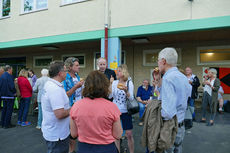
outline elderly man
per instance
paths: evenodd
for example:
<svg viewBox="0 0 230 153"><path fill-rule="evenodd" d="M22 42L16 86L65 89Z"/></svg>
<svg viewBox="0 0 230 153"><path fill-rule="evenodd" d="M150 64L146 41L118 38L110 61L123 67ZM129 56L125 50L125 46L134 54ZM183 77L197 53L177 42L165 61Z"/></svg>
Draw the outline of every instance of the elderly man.
<svg viewBox="0 0 230 153"><path fill-rule="evenodd" d="M107 68L107 62L105 58L101 57L97 59L97 65L99 69L99 71L100 71L106 75L108 79L112 82L114 80L116 80L116 75L114 71L110 69Z"/></svg>
<svg viewBox="0 0 230 153"><path fill-rule="evenodd" d="M4 67L1 66L0 69L0 78L1 76L4 72Z"/></svg>
<svg viewBox="0 0 230 153"><path fill-rule="evenodd" d="M166 149L165 153L182 153L182 143L184 136L185 130L184 123L184 119L185 113L187 106L187 102L188 98L191 94L191 86L188 82L186 76L179 71L176 66L178 57L178 55L175 49L173 48L166 48L160 51L158 58L158 63L159 71L163 74L162 85L161 91L160 98L162 102L162 108L161 113L163 120L168 120L172 119L175 115L177 116L178 124L178 132L176 136L176 139L173 146L167 150Z"/></svg>
<svg viewBox="0 0 230 153"><path fill-rule="evenodd" d="M3 102L3 107L1 117L1 124L3 128L11 128L16 126L14 125L12 125L11 122L11 118L13 110L15 96L14 98L15 94L16 96L16 91L14 83L14 78L13 80L12 72L13 70L11 66L7 65L6 65L4 69L5 72L1 75L0 80L0 95Z"/></svg>
<svg viewBox="0 0 230 153"><path fill-rule="evenodd" d="M46 141L46 142L48 149L48 153L68 153L69 149L69 140L70 130L69 126L70 122L69 113L70 110L69 99L63 86L61 82L65 80L66 76L66 72L63 61L62 62L55 61L50 64L49 73L50 79L46 83L44 87L44 94L41 98L42 110L43 115L42 128L43 136Z"/></svg>

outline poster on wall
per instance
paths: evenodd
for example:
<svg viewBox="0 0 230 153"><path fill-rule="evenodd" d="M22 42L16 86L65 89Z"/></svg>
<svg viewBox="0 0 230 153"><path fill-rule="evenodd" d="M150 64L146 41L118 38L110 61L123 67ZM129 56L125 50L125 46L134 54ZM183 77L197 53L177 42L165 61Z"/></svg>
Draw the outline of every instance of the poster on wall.
<svg viewBox="0 0 230 153"><path fill-rule="evenodd" d="M222 86L225 93L226 94L230 94L230 68L222 68L216 67L212 67L210 68L215 68L217 71L217 78L219 78L221 82L221 86ZM203 82L205 78L207 76L209 67L203 67Z"/></svg>

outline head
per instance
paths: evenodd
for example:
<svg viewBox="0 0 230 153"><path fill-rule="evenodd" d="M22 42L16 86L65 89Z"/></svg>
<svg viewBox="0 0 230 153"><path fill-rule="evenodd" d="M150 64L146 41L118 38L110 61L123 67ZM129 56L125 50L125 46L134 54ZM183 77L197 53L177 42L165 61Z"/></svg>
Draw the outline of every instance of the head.
<svg viewBox="0 0 230 153"><path fill-rule="evenodd" d="M158 65L160 72L160 73L164 74L169 68L176 66L178 57L178 55L175 49L173 48L164 48L164 49L160 51L158 58Z"/></svg>
<svg viewBox="0 0 230 153"><path fill-rule="evenodd" d="M142 83L143 87L145 87L145 88L149 86L149 80L148 79L144 79Z"/></svg>
<svg viewBox="0 0 230 153"><path fill-rule="evenodd" d="M186 77L187 76L192 75L192 69L189 67L188 66L185 70Z"/></svg>
<svg viewBox="0 0 230 153"><path fill-rule="evenodd" d="M4 69L5 72L7 72L12 75L13 70L12 66L8 65L6 65Z"/></svg>
<svg viewBox="0 0 230 153"><path fill-rule="evenodd" d="M34 75L34 71L31 69L29 69L28 72L30 77L32 77Z"/></svg>
<svg viewBox="0 0 230 153"><path fill-rule="evenodd" d="M208 70L208 77L211 78L216 78L217 76L217 70L213 68L212 68Z"/></svg>
<svg viewBox="0 0 230 153"><path fill-rule="evenodd" d="M159 68L157 67L153 70L152 74L153 80L159 81L161 77L161 75L159 71Z"/></svg>
<svg viewBox="0 0 230 153"><path fill-rule="evenodd" d="M119 79L123 79L121 80L127 81L129 77L128 69L127 65L124 64L120 65L117 69L117 78Z"/></svg>
<svg viewBox="0 0 230 153"><path fill-rule="evenodd" d="M49 76L54 79L55 78L56 78L61 82L65 80L66 76L66 70L63 62L61 61L54 61L50 63L49 70Z"/></svg>
<svg viewBox="0 0 230 153"><path fill-rule="evenodd" d="M28 78L28 71L25 69L21 69L19 73L19 77L23 77Z"/></svg>
<svg viewBox="0 0 230 153"><path fill-rule="evenodd" d="M4 67L0 67L0 77L4 72Z"/></svg>
<svg viewBox="0 0 230 153"><path fill-rule="evenodd" d="M99 71L103 72L104 73L106 69L107 65L107 62L105 58L101 57L97 59L97 65L99 69Z"/></svg>
<svg viewBox="0 0 230 153"><path fill-rule="evenodd" d="M79 59L74 57L70 57L66 59L64 65L65 63L65 66L68 72L73 73L79 73L80 70Z"/></svg>
<svg viewBox="0 0 230 153"><path fill-rule="evenodd" d="M83 96L86 97L93 99L96 98L107 98L109 93L109 86L110 84L108 79L102 72L98 71L92 71L87 77L85 81L85 86L83 90Z"/></svg>
<svg viewBox="0 0 230 153"><path fill-rule="evenodd" d="M41 71L41 75L44 76L48 76L49 71L47 70L49 69L42 69Z"/></svg>

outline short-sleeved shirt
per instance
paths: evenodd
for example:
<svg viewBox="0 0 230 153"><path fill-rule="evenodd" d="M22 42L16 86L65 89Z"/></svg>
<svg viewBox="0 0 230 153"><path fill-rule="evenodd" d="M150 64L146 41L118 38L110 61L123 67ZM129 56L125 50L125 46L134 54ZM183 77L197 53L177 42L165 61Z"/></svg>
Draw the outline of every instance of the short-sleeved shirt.
<svg viewBox="0 0 230 153"><path fill-rule="evenodd" d="M109 101L103 98L97 98L93 99L87 98L83 98L73 105L70 112L70 116L74 121L78 129L78 139L80 142L92 144L109 144L115 141L115 139L112 134L112 130L113 124L116 121L120 119L120 114L121 114L117 106Z"/></svg>
<svg viewBox="0 0 230 153"><path fill-rule="evenodd" d="M69 99L63 86L61 83L53 79L49 79L46 83L44 87L44 94L41 99L43 117L42 126L43 137L48 141L54 141L63 140L69 136L70 132L69 126L70 122L70 118L68 117L61 119L59 119L55 116L54 111L55 110L64 108L66 110L70 108L69 103Z"/></svg>
<svg viewBox="0 0 230 153"><path fill-rule="evenodd" d="M143 100L148 100L151 98L149 97L153 95L153 87L152 86L148 86L148 89L147 90L142 87L144 86L140 86L138 89L136 97L140 97L142 101Z"/></svg>

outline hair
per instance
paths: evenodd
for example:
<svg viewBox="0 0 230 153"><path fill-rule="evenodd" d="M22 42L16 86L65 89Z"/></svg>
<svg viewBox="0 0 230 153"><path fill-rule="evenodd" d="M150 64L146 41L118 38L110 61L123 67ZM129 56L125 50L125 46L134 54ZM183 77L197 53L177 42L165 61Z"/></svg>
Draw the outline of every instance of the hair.
<svg viewBox="0 0 230 153"><path fill-rule="evenodd" d="M181 68L179 68L179 70L182 74L186 75L185 71Z"/></svg>
<svg viewBox="0 0 230 153"><path fill-rule="evenodd" d="M41 72L42 76L47 76L49 73L48 69L42 69Z"/></svg>
<svg viewBox="0 0 230 153"><path fill-rule="evenodd" d="M11 69L12 69L12 66L8 65L7 64L4 68L5 73L6 72Z"/></svg>
<svg viewBox="0 0 230 153"><path fill-rule="evenodd" d="M28 78L28 71L25 69L21 69L19 73L19 76L23 77Z"/></svg>
<svg viewBox="0 0 230 153"><path fill-rule="evenodd" d="M176 66L178 58L178 55L175 49L176 48L164 48L164 49L160 51L158 59L165 59L167 64L174 66Z"/></svg>
<svg viewBox="0 0 230 153"><path fill-rule="evenodd" d="M32 69L28 69L29 72L32 72L33 76L35 74L33 70Z"/></svg>
<svg viewBox="0 0 230 153"><path fill-rule="evenodd" d="M68 71L70 71L70 67L71 67L75 64L73 63L77 61L79 64L79 59L74 57L70 57L65 60L64 64L66 67Z"/></svg>
<svg viewBox="0 0 230 153"><path fill-rule="evenodd" d="M98 98L107 98L109 93L109 81L107 77L101 72L97 70L95 71L90 72L85 81L85 86L83 90L83 96L91 99Z"/></svg>
<svg viewBox="0 0 230 153"><path fill-rule="evenodd" d="M64 69L64 62L60 61L54 61L50 63L49 70L49 76L52 78L58 75L60 71L63 71Z"/></svg>
<svg viewBox="0 0 230 153"><path fill-rule="evenodd" d="M149 79L145 79L141 82L147 81L148 83L149 85L150 83Z"/></svg>
<svg viewBox="0 0 230 153"><path fill-rule="evenodd" d="M120 69L124 77L124 81L127 81L129 77L129 75L128 68L126 64L123 64L119 66L118 69Z"/></svg>
<svg viewBox="0 0 230 153"><path fill-rule="evenodd" d="M105 60L107 65L107 60L103 57L101 57L97 59L97 65L98 65L100 60Z"/></svg>
<svg viewBox="0 0 230 153"><path fill-rule="evenodd" d="M209 71L213 74L216 79L217 75L217 70L214 68L212 68L207 71Z"/></svg>

